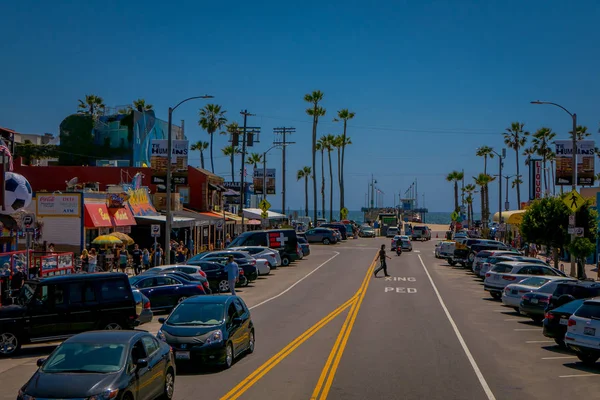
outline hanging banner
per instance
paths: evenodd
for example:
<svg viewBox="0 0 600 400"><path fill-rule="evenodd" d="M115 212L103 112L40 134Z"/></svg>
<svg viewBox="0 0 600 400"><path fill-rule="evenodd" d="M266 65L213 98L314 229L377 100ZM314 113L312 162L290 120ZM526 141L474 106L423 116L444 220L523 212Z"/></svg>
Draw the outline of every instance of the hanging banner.
<svg viewBox="0 0 600 400"><path fill-rule="evenodd" d="M584 186L590 186L594 184L595 166L594 160L595 154L595 142L592 140L581 140L577 142L577 185ZM555 140L556 166L556 176L555 174L556 185L569 186L573 184L572 179L573 169L572 157L573 151L572 140Z"/></svg>
<svg viewBox="0 0 600 400"><path fill-rule="evenodd" d="M154 139L151 143L151 168L158 172L166 172L169 163L168 150L168 140ZM188 152L189 142L186 140L172 140L172 151L170 160L171 170L176 171L183 172L187 171L188 163Z"/></svg>
<svg viewBox="0 0 600 400"><path fill-rule="evenodd" d="M253 178L254 194L263 194L263 168L254 168ZM268 195L276 194L275 179L276 173L276 169L266 169L266 187Z"/></svg>

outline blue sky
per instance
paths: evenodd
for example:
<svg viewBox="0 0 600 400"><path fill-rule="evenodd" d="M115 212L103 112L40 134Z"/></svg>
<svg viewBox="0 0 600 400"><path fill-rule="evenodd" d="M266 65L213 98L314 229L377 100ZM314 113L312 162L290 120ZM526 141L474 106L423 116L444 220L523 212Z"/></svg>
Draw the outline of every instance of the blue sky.
<svg viewBox="0 0 600 400"><path fill-rule="evenodd" d="M0 7L3 27L0 42L2 61L0 88L0 125L25 133L57 133L62 118L76 110L77 100L89 92L102 96L108 106L124 105L141 96L154 105L158 116L166 119L168 107L187 97L207 93L215 96L214 102L223 105L230 120L242 121L239 112L244 108L257 115L248 124L262 127L261 143L254 149L261 152L271 146L274 126L295 126L295 144L288 150L288 207L303 208L303 185L295 179L297 169L311 163L311 119L305 113L304 94L316 89L323 91L327 114L319 125L319 134L341 133L341 126L332 122L336 110L348 108L357 113L347 131L354 144L347 149L347 205L351 210L363 207L370 173L375 175L387 205L392 205L392 194L405 191L415 178L430 211L450 211L453 205L452 185L445 181L445 175L453 169L464 169L468 178L483 170L483 160L474 155L476 148L484 144L501 149L503 131L513 121L522 121L531 132L545 125L556 131L559 138L566 138L571 121L558 107L529 105L530 100L540 99L558 102L579 115L579 121L597 136L600 117L597 107L600 84L598 72L600 35L597 25L600 9L594 0L567 3L558 0L516 1L395 1L372 7L361 1L326 2L308 1L293 3L277 1L246 2L150 1L142 3L109 1L59 1L4 2ZM186 133L192 142L209 136L197 126L200 101L177 108L174 121L186 120ZM215 140L216 172L228 177L230 166L219 150L227 144L224 136ZM268 166L281 169L281 152L271 151ZM505 172L515 173L514 152L509 150ZM492 212L497 211L497 187L490 188ZM280 207L280 196L270 196L274 208ZM491 161L489 173L497 173L497 161ZM191 155L190 164L199 164L199 154ZM516 196L511 191L509 199L514 206Z"/></svg>

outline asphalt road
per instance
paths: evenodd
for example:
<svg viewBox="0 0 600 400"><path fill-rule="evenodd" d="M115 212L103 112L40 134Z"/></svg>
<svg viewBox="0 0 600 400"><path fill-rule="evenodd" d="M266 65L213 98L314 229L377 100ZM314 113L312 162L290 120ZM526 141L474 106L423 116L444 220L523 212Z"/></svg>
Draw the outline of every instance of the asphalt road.
<svg viewBox="0 0 600 400"><path fill-rule="evenodd" d="M541 328L490 298L483 290L482 282L462 268L451 267L432 255L435 241L413 244L415 250L388 260L389 278L373 278L374 258L380 244L385 243L389 249L389 238L351 240L332 246L313 245L309 257L288 267L277 269L269 276L242 290L240 294L251 308L256 331L256 349L254 354L241 357L229 371L205 368L178 370L175 399L207 398L212 399L312 399L376 399L381 398L426 399L531 399L595 398L600 384L600 368L584 368L573 355L560 349L541 334ZM0 360L0 399L14 399L18 389L35 370L35 360L52 350L52 345L26 349L22 357ZM152 323L141 327L155 333L160 325Z"/></svg>

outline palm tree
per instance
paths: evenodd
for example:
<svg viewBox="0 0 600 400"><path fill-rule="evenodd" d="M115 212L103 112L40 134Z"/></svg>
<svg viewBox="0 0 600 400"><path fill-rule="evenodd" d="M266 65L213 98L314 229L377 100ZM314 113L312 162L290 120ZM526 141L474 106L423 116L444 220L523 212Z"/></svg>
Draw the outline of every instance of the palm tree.
<svg viewBox="0 0 600 400"><path fill-rule="evenodd" d="M234 160L234 156L238 154L241 154L241 150L237 147L235 147L232 145L228 145L222 149L223 154L230 157L231 171L232 178L232 182L235 182L235 177Z"/></svg>
<svg viewBox="0 0 600 400"><path fill-rule="evenodd" d="M462 172L457 171L453 171L447 175L446 180L449 182L453 182L454 184L454 211L458 212L460 208L459 209L458 198L458 182L462 180L464 177L464 173Z"/></svg>
<svg viewBox="0 0 600 400"><path fill-rule="evenodd" d="M325 205L326 201L325 196L325 182L324 171L325 173L324 164L324 153L326 149L326 136L323 136L317 141L316 150L321 152L321 162L322 160L321 167L322 174L321 189L321 194L323 218L325 218Z"/></svg>
<svg viewBox="0 0 600 400"><path fill-rule="evenodd" d="M504 133L504 143L510 148L515 149L516 159L516 175L519 176L520 175L519 166L519 150L525 146L529 132L523 130L524 124L519 122L513 122L510 127L506 129L506 133ZM517 184L516 188L517 190L517 201L519 205L521 204L520 189L520 184Z"/></svg>
<svg viewBox="0 0 600 400"><path fill-rule="evenodd" d="M487 174L487 161L488 157L490 158L494 158L494 155L493 148L488 146L483 146L479 148L478 147L476 154L476 156L483 157L484 159L484 173Z"/></svg>
<svg viewBox="0 0 600 400"><path fill-rule="evenodd" d="M556 160L556 155L554 151L550 148L547 153L546 156L546 161L550 162L551 183L553 196L557 195L556 194L555 173L554 164Z"/></svg>
<svg viewBox="0 0 600 400"><path fill-rule="evenodd" d="M226 111L219 105L213 104L208 104L199 111L200 119L198 123L201 128L207 131L210 136L210 150L211 170L214 174L213 144L213 141L215 132L220 131L227 121L225 115Z"/></svg>
<svg viewBox="0 0 600 400"><path fill-rule="evenodd" d="M351 144L346 141L347 137L347 122L355 117L355 112L351 112L347 109L342 109L337 112L338 118L334 118L334 122L343 121L342 145L341 150L341 156L339 177L340 195L340 210L345 207L345 198L344 175L345 149L346 145Z"/></svg>
<svg viewBox="0 0 600 400"><path fill-rule="evenodd" d="M207 142L201 141L197 141L196 143L191 146L191 151L196 151L196 150L200 151L200 154L201 168L204 169L204 156L203 151L207 149L209 147L209 143Z"/></svg>
<svg viewBox="0 0 600 400"><path fill-rule="evenodd" d="M153 105L151 104L147 104L145 100L146 99L140 98L134 101L133 102L133 106L136 110L140 112L149 111L153 110Z"/></svg>
<svg viewBox="0 0 600 400"><path fill-rule="evenodd" d="M307 166L304 166L303 168L297 171L297 178L298 182L299 180L304 178L305 180L305 216L309 217L308 216L308 180L311 174L311 167ZM316 224L316 219L314 223Z"/></svg>
<svg viewBox="0 0 600 400"><path fill-rule="evenodd" d="M468 224L469 228L471 226L471 222L473 219L473 206L472 208L473 199L472 194L475 193L476 187L474 184L467 184L463 189L463 190L467 195L466 199L465 200L467 204L467 214Z"/></svg>
<svg viewBox="0 0 600 400"><path fill-rule="evenodd" d="M325 138L325 148L328 153L329 168L330 182L330 216L329 220L332 221L333 219L333 174L331 153L334 148L339 141L338 137L343 138L342 136L335 136L329 133ZM337 148L339 152L339 147L337 147Z"/></svg>
<svg viewBox="0 0 600 400"><path fill-rule="evenodd" d="M482 221L487 229L490 214L489 207L489 195L488 186L495 178L489 175L481 173L477 177L473 177L475 183L480 187L481 205Z"/></svg>
<svg viewBox="0 0 600 400"><path fill-rule="evenodd" d="M588 127L579 125L578 127L577 125L576 132L577 136L576 138L578 141L583 140L588 137L591 136L591 133L587 131L587 128ZM570 131L569 132L572 136L572 131Z"/></svg>
<svg viewBox="0 0 600 400"><path fill-rule="evenodd" d="M261 164L263 161L263 157L261 154L257 153L253 153L249 154L247 161L246 159L246 164L251 165L255 168L257 168L258 164Z"/></svg>
<svg viewBox="0 0 600 400"><path fill-rule="evenodd" d="M101 113L103 113L106 107L103 101L102 97L91 94L92 95L86 95L84 100L79 99L78 109L78 113L85 114L91 116L95 121Z"/></svg>
<svg viewBox="0 0 600 400"><path fill-rule="evenodd" d="M544 182L544 189L546 194L548 194L547 176L546 169L546 164L548 153L551 152L550 144L551 144L556 135L550 128L543 127L537 130L532 136L532 146L537 155L542 156L542 167L544 172L543 176Z"/></svg>
<svg viewBox="0 0 600 400"><path fill-rule="evenodd" d="M319 117L326 115L326 109L318 105L323 100L324 94L318 90L304 96L305 101L312 104L312 107L305 109L308 115L313 117L312 136L312 145L311 149L312 157L312 164L313 194L314 220L316 224L317 216L317 198L316 175L316 160L317 128Z"/></svg>

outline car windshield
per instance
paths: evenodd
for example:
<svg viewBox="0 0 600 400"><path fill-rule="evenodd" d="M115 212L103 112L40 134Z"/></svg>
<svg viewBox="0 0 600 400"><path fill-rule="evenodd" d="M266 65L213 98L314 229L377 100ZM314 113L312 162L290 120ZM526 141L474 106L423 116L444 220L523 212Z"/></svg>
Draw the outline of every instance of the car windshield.
<svg viewBox="0 0 600 400"><path fill-rule="evenodd" d="M75 343L64 343L57 348L43 365L40 370L46 373L111 373L119 371L124 366L126 358L125 345L113 343Z"/></svg>
<svg viewBox="0 0 600 400"><path fill-rule="evenodd" d="M519 283L521 285L536 287L539 287L543 285L549 281L549 279L541 277L531 277L533 278L528 278L524 280Z"/></svg>
<svg viewBox="0 0 600 400"><path fill-rule="evenodd" d="M221 323L224 319L224 305L219 303L181 303L170 315L166 322L167 325L179 326L186 325L216 325Z"/></svg>

